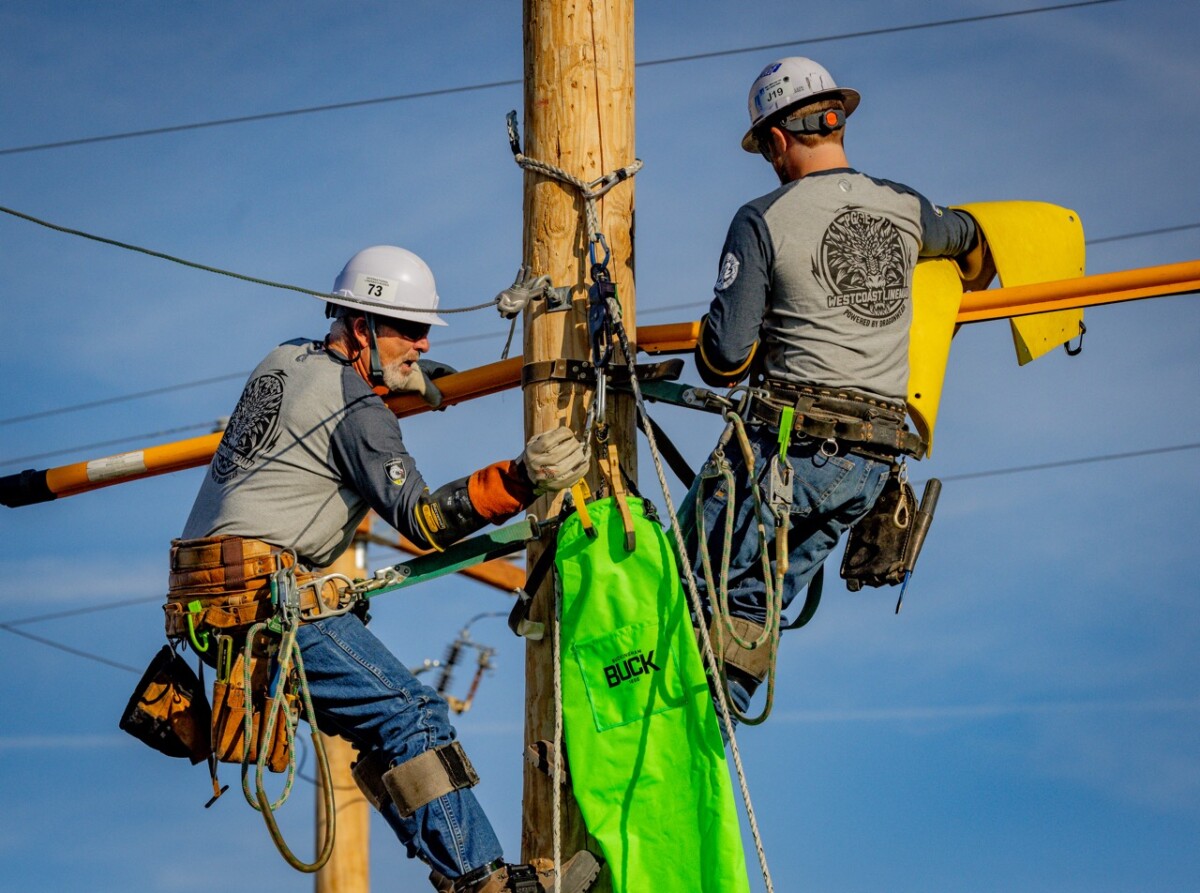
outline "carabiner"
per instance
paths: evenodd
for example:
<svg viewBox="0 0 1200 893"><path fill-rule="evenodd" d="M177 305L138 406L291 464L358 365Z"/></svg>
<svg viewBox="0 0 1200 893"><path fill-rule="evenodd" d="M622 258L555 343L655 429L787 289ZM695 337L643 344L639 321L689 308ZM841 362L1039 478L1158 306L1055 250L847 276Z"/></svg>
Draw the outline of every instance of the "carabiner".
<svg viewBox="0 0 1200 893"><path fill-rule="evenodd" d="M603 233L596 233L589 243L589 257L593 270L593 275L595 266L601 267L606 273L609 263L611 254ZM596 247L597 243L604 249L604 256L602 261L597 262L596 255Z"/></svg>
<svg viewBox="0 0 1200 893"><path fill-rule="evenodd" d="M199 600L193 600L188 605L187 625L189 641L198 654L207 652L210 645L208 631L201 631L197 633L195 626L195 615L203 610L203 603Z"/></svg>

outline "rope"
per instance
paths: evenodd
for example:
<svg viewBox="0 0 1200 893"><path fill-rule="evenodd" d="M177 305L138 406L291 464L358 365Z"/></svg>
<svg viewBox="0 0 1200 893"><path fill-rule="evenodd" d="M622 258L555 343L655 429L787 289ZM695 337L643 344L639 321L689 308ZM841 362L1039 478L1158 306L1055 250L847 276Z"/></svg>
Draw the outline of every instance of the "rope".
<svg viewBox="0 0 1200 893"><path fill-rule="evenodd" d="M703 572L708 590L717 594L713 600L720 623L713 626L717 634L717 651L724 653L722 637L726 635L741 648L750 651L767 644L768 654L767 696L762 712L756 718L745 715L731 700L730 707L736 719L749 726L759 725L766 721L773 707L779 638L782 627L782 592L788 565L787 536L789 518L785 510L774 517L775 526L776 566L772 573L768 539L762 515L763 502L756 471L754 454L741 417L734 412L726 412L727 426L702 474L702 478L722 477L731 496L726 500L720 581L714 580L707 537L698 536L698 548ZM731 557L735 510L733 495L735 490L732 468L723 452L732 432L736 434L750 484L759 539L766 611L762 633L754 640L743 639L737 632L728 605L728 574ZM703 501L698 497L695 503L695 519L697 530L704 530ZM728 690L725 662L721 659L720 676L722 688Z"/></svg>
<svg viewBox="0 0 1200 893"><path fill-rule="evenodd" d="M318 729L296 633L297 624L287 624L280 646L278 676L275 695L267 706L264 715L265 726L258 744L254 792L249 787L249 759L243 759L241 776L244 796L251 807L262 813L270 835L278 850L291 867L306 873L318 872L332 856L336 830L336 812L333 781L324 744ZM296 857L284 839L273 814L288 800L297 772L296 763L295 732L287 701L293 661L297 684L313 744L322 788L325 823L324 839L319 853L312 863L306 863ZM272 803L265 792L264 779L277 719L282 713L288 750L288 767L284 788L278 800ZM243 729L246 755L255 739L253 725L251 663L254 637L268 625L258 622L247 633L244 655L243 682L246 708Z"/></svg>
<svg viewBox="0 0 1200 893"><path fill-rule="evenodd" d="M562 702L561 643L561 618L562 596L559 578L555 575L553 581L554 596L552 609L554 616L552 640L553 655L554 719L554 752L552 779L554 790L552 805L552 851L554 870L553 893L561 893L562 857L561 811L562 803L564 747L564 728Z"/></svg>
<svg viewBox="0 0 1200 893"><path fill-rule="evenodd" d="M599 217L596 202L615 186L639 172L645 164L638 158L631 164L613 171L592 181L584 181L561 168L549 163L528 157L519 151L515 151L514 156L516 163L524 169L533 171L575 187L583 200L589 241L594 243L601 240Z"/></svg>
<svg viewBox="0 0 1200 893"><path fill-rule="evenodd" d="M605 243L600 229L599 214L595 203L615 186L634 176L645 166L640 159L591 181L585 181L557 166L525 155L521 150L516 128L516 111L507 116L508 134L515 162L524 170L531 170L575 188L583 200L589 243Z"/></svg>
<svg viewBox="0 0 1200 893"><path fill-rule="evenodd" d="M746 808L747 818L764 881L766 893L774 893L774 889L738 745L725 689L721 684L716 702L727 735L742 798ZM654 466L669 516L674 519L676 512L652 427L647 422L648 416L636 374L631 374L631 384L639 417L650 448ZM703 610L686 547L677 520L672 526L677 552L688 590L690 602L695 616L702 620ZM635 356L620 317L620 306L615 300L610 300L610 309L622 351L632 372ZM698 625L705 660L714 677L720 678L720 667L705 624L699 621Z"/></svg>
<svg viewBox="0 0 1200 893"><path fill-rule="evenodd" d="M58 232L139 253L205 272L221 275L245 282L307 295L326 300L336 297L340 301L349 301L367 308L376 308L384 311L397 309L392 305L355 297L339 296L242 274L188 260L139 246L55 224L0 205L0 212L25 220ZM437 308L428 310L421 308L405 308L405 312L420 312L444 314L463 313L494 307L497 301L493 299L486 302L461 308Z"/></svg>

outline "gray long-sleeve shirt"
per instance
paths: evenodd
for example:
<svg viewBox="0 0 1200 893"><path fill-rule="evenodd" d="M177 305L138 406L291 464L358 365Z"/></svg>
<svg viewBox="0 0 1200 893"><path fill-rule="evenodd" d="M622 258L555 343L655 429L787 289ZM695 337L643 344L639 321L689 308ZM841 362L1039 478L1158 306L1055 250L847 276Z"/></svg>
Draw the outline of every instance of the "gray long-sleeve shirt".
<svg viewBox="0 0 1200 893"><path fill-rule="evenodd" d="M274 349L251 374L206 475L184 529L184 538L235 534L294 549L302 562L312 567L328 565L346 549L361 518L371 509L415 543L429 545L414 519L414 507L427 486L404 444L394 415L351 366L325 351L321 343L296 339Z"/></svg>
<svg viewBox="0 0 1200 893"><path fill-rule="evenodd" d="M754 358L758 369L768 377L796 383L851 390L901 403L907 397L908 337L912 311L912 276L918 256L956 256L965 253L976 241L976 226L968 214L937 207L908 187L844 168L808 175L744 205L734 217L725 242L714 295L697 354L697 363L705 380L742 378Z"/></svg>

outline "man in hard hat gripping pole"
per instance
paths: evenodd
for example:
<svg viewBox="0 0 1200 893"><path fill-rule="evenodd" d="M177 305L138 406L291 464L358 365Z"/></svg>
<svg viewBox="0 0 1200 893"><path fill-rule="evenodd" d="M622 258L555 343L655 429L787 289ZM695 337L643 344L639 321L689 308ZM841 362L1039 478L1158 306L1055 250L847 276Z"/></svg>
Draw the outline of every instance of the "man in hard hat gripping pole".
<svg viewBox="0 0 1200 893"><path fill-rule="evenodd" d="M788 569L782 577L781 600L784 611L815 575L844 532L873 507L898 459L924 454L924 444L905 427L913 272L919 255L955 257L966 281L990 280L985 244L969 214L936 206L906 186L868 176L851 167L843 147L846 120L860 104L860 93L837 85L827 69L804 57L788 57L768 65L753 83L749 97L750 126L742 141L743 150L763 155L783 185L740 208L728 229L709 313L703 318L695 359L701 377L709 384L730 387L747 378L757 390L749 403L746 428L763 497L762 516L768 540L773 540L777 517L789 521L785 551L771 546L772 573L786 551ZM768 613L761 548L746 462L735 441L726 449L735 479L734 493L698 478L680 512L681 527L692 530L689 546L698 586L711 605L715 597L701 572L700 545L706 542L715 567L724 541L728 501L735 506L727 603L734 631L744 642L758 640ZM725 653L729 695L742 713L768 672L768 647L748 649L736 645ZM693 519L697 498L703 503L703 531Z"/></svg>
<svg viewBox="0 0 1200 893"><path fill-rule="evenodd" d="M531 439L518 459L496 463L430 492L403 442L396 420L379 395L414 390L436 405L436 389L416 361L430 348L430 326L442 326L433 274L417 255L396 246L375 246L354 255L337 278L326 309L333 322L324 341L290 341L273 350L251 374L202 485L180 540L172 548L172 589L167 605L168 636L178 638L184 610L192 623L226 635L239 629L222 624L232 616L246 622L268 596L263 574L294 561L298 577L329 564L347 548L360 521L371 509L416 544L438 550L490 523L505 520L530 504L538 494L570 487L587 470L583 447L565 427ZM450 725L446 702L414 676L367 628L356 612L302 622L296 634L319 729L348 738L359 751L354 774L369 799L384 815L409 853L428 863L435 888L456 893L553 888L553 872L545 862L532 866L507 866L495 833L470 788L478 780ZM560 889L573 893L589 888L598 870L595 858L583 851L565 863ZM205 590L204 585L218 578L227 585Z"/></svg>

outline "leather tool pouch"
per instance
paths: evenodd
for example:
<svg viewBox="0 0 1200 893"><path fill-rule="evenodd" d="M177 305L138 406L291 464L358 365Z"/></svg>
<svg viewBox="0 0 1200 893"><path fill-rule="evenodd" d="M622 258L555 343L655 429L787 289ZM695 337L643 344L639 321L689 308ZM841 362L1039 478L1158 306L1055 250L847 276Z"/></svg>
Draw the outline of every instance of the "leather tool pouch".
<svg viewBox="0 0 1200 893"><path fill-rule="evenodd" d="M266 655L251 658L251 700L247 705L244 678L245 656L239 651L227 679L214 683L211 734L212 748L218 760L228 763L256 763L267 725L267 708L272 705L268 696L270 660ZM290 754L286 727L295 728L298 708L296 696L289 692L285 698L285 709L276 718L265 766L269 771L279 773L287 771ZM252 716L252 732L248 753L246 746L245 719L248 709Z"/></svg>
<svg viewBox="0 0 1200 893"><path fill-rule="evenodd" d="M865 585L875 587L900 584L910 567L906 566L910 551L910 540L915 529L917 505L913 488L894 471L888 477L883 490L872 509L852 527L849 533L840 572L850 591L857 591Z"/></svg>
<svg viewBox="0 0 1200 893"><path fill-rule="evenodd" d="M207 759L211 753L209 734L210 708L201 684L194 671L170 646L164 645L154 658L140 680L123 713L118 727L168 756L186 758L195 764Z"/></svg>

